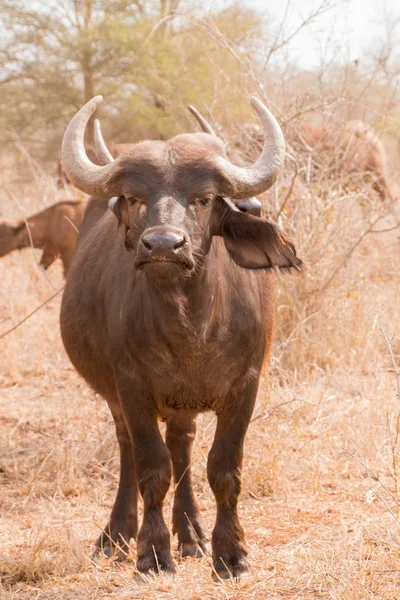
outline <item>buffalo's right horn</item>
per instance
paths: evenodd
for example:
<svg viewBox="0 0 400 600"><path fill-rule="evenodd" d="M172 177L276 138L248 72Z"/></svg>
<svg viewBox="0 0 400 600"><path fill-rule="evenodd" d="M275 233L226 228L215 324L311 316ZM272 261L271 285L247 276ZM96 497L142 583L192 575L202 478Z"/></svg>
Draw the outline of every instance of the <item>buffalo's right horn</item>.
<svg viewBox="0 0 400 600"><path fill-rule="evenodd" d="M87 124L91 116L103 100L102 96L96 96L84 105L76 114L70 122L64 134L62 145L62 160L65 171L68 177L75 187L88 194L94 196L108 197L115 195L107 189L106 183L115 166L111 164L103 166L99 166L90 161L87 155L84 144L84 135Z"/></svg>
<svg viewBox="0 0 400 600"><path fill-rule="evenodd" d="M114 160L114 158L108 149L104 140L101 130L100 122L97 118L94 122L94 140L96 155L103 165L111 164Z"/></svg>
<svg viewBox="0 0 400 600"><path fill-rule="evenodd" d="M200 126L203 132L208 133L213 136L217 137L217 135L214 130L208 122L193 105L188 105L188 109L193 115L196 119Z"/></svg>
<svg viewBox="0 0 400 600"><path fill-rule="evenodd" d="M230 195L236 199L243 199L259 195L271 187L274 183L283 164L285 156L285 142L283 134L279 125L275 118L259 99L255 97L251 97L251 104L258 114L263 126L264 132L264 142L262 151L260 156L254 164L247 167L238 167L223 157L216 157L224 173L231 185Z"/></svg>

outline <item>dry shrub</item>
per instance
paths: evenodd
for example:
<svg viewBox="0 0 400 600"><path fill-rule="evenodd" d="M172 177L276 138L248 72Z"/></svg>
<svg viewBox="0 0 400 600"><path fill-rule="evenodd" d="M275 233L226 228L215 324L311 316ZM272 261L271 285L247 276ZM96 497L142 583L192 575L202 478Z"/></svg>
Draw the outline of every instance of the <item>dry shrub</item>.
<svg viewBox="0 0 400 600"><path fill-rule="evenodd" d="M325 108L318 114L301 103L301 96L297 96L297 105L285 107L299 116L287 118L281 115L289 153L282 175L272 191L265 194L263 199L267 214L294 238L298 253L306 262L307 270L305 274L293 277L281 276L277 284L277 329L272 372L285 379L287 372L306 377L313 371L330 372L340 365L346 364L348 368L363 368L374 348L376 316L383 306L371 306L373 299L380 295L383 285L390 292L390 283L398 281L396 267L396 248L400 212L396 199L381 200L374 187L377 180L377 173L361 171L359 165L364 162L367 153L389 139L381 126L371 130L372 143L363 136L349 135L343 115L352 110L352 103L347 105L339 99L326 99ZM263 146L262 128L256 123L243 123L227 143L231 159L243 164L254 161ZM312 133L308 126L312 123L322 126L309 146L303 132ZM392 153L389 157L388 171L397 166L397 157ZM388 179L394 198L399 190L390 174ZM388 298L391 307L393 297Z"/></svg>
<svg viewBox="0 0 400 600"><path fill-rule="evenodd" d="M272 218L277 215L280 226L294 238L298 252L307 265L307 271L302 275L294 277L280 276L277 286L277 326L274 365L283 371L306 375L315 369L329 372L340 364L362 368L372 348L370 344L375 315L371 313L371 299L378 290L397 278L394 260L393 247L397 239L398 218L395 213L395 203L388 200L382 203L369 180L359 178L359 186L347 185L345 178L334 178L322 171L309 182L304 181L304 157L296 155L298 162L298 174L290 170L290 162L273 198L266 197Z"/></svg>

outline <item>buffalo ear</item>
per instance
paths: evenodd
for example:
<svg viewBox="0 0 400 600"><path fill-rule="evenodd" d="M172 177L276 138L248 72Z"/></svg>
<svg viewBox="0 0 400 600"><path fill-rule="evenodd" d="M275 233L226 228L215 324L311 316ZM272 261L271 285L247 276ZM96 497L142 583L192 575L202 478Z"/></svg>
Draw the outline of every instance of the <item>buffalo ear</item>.
<svg viewBox="0 0 400 600"><path fill-rule="evenodd" d="M301 259L297 257L295 246L288 236L273 222L240 212L229 202L222 198L216 198L215 202L211 225L213 235L218 235L223 237L226 248L231 257L239 266L250 269L262 269L267 270L275 268L286 270L300 270L304 267Z"/></svg>
<svg viewBox="0 0 400 600"><path fill-rule="evenodd" d="M112 197L109 202L109 209L114 213L118 220L118 226L122 223L129 229L129 213L128 202L124 196L119 197Z"/></svg>

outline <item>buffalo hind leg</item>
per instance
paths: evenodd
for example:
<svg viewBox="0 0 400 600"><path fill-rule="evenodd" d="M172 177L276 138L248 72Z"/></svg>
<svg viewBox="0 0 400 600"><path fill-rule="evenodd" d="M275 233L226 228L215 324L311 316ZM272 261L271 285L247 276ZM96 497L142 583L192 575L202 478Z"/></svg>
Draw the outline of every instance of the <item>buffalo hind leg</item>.
<svg viewBox="0 0 400 600"><path fill-rule="evenodd" d="M252 381L241 386L230 393L226 399L225 410L218 415L217 426L214 441L208 459L207 472L210 485L214 493L217 504L217 515L216 522L212 535L213 566L219 578L238 578L248 572L247 555L243 530L239 521L237 508L238 500L241 489L241 474L244 440L253 409L257 393L258 381Z"/></svg>
<svg viewBox="0 0 400 600"><path fill-rule="evenodd" d="M393 201L393 195L390 187L385 176L380 174L375 177L373 187L378 194L382 202L386 200Z"/></svg>
<svg viewBox="0 0 400 600"><path fill-rule="evenodd" d="M167 418L166 444L171 454L175 487L173 511L173 533L178 535L178 547L183 557L188 556L195 556L200 557L204 555L205 545L208 539L200 519L198 507L194 497L191 476L191 452L196 430L196 421L187 417L174 417Z"/></svg>
<svg viewBox="0 0 400 600"><path fill-rule="evenodd" d="M117 495L108 523L96 542L93 554L101 551L108 557L114 556L118 560L125 560L129 551L129 542L131 538L136 538L138 529L137 506L137 486L132 445L118 400L108 402L110 410L113 416L120 450L120 477Z"/></svg>
<svg viewBox="0 0 400 600"><path fill-rule="evenodd" d="M157 573L161 570L168 572L175 572L171 551L170 535L162 514L163 501L170 485L171 477L171 456L162 438L158 425L157 413L153 402L135 390L135 384L129 376L123 374L117 379L120 400L124 411L125 420L133 443L133 454L138 485L143 501L143 521L137 537L137 570L144 573L151 571Z"/></svg>

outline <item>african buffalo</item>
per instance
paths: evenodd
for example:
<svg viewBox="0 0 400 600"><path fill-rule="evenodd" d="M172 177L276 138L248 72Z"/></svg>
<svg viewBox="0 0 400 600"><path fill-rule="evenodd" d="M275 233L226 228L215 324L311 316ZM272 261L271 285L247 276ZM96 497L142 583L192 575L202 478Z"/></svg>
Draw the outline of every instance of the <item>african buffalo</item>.
<svg viewBox="0 0 400 600"><path fill-rule="evenodd" d="M265 145L258 160L248 168L237 167L225 158L222 141L208 133L183 134L166 141L146 141L131 145L130 150L102 167L89 161L83 145L86 124L103 97L99 96L88 102L74 117L65 132L62 149L64 166L74 186L95 197L111 198L110 207L93 226L85 228L85 218L62 300L60 323L64 346L77 370L95 390L106 399L114 419L120 450L120 479L116 500L107 526L95 544L97 550L121 556L132 536L137 539L137 567L140 572L174 571L169 533L162 515L163 500L170 484L172 470L176 485L173 512L173 529L182 555L201 555L207 539L193 492L191 473L191 450L196 428L195 421L197 413L212 410L218 415L216 431L207 466L208 479L217 501L217 515L212 537L213 566L220 577L239 576L247 572L247 552L237 510L240 491L244 439L256 398L260 373L271 349L274 321L274 269L299 271L303 267L292 242L274 223L239 211L229 198L247 199L273 186L285 155L284 139L278 123L259 100L251 99L265 130ZM138 533L137 506L138 489L144 504L143 522ZM158 425L158 419L166 419L166 441L161 436Z"/></svg>
<svg viewBox="0 0 400 600"><path fill-rule="evenodd" d="M286 136L291 147L299 157L304 156L307 164L304 169L312 179L319 178L321 174L332 179L338 179L342 183L354 184L358 185L366 181L371 181L373 189L377 192L381 200L394 200L393 188L388 174L387 155L383 144L378 135L371 126L360 120L351 120L339 125L333 125L318 127L305 122L286 125ZM252 159L262 145L263 141L262 131L257 125L247 124L242 129L241 133L233 137L232 143L233 151L243 157ZM308 161L309 156L313 158L310 171Z"/></svg>
<svg viewBox="0 0 400 600"><path fill-rule="evenodd" d="M46 271L59 255L64 265L64 276L67 276L76 245L77 235L82 219L87 200L82 198L75 200L67 200L59 202L31 216L14 221L0 221L0 256L4 256L14 250L18 250L32 246L43 250L40 264Z"/></svg>
<svg viewBox="0 0 400 600"><path fill-rule="evenodd" d="M338 127L314 127L307 124L303 124L297 128L297 142L304 147L308 146L308 150L321 155L316 164L318 171L322 170L327 173L329 177L335 177L348 178L350 182L370 180L373 188L378 194L382 201L386 199L393 200L394 196L388 172L387 155L383 144L378 135L371 126L360 120L351 120Z"/></svg>

